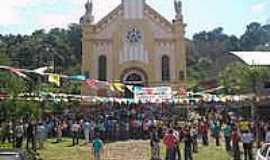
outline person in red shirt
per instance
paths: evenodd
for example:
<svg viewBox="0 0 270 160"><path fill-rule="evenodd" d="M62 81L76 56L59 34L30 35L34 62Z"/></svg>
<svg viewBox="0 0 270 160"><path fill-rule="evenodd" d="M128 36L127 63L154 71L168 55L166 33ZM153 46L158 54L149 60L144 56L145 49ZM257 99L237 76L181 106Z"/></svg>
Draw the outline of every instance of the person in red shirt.
<svg viewBox="0 0 270 160"><path fill-rule="evenodd" d="M168 133L165 136L163 140L164 145L165 143L166 149L166 158L164 159L169 160L175 160L176 155L176 151L177 139L174 135L173 133L174 133L173 129L170 129Z"/></svg>
<svg viewBox="0 0 270 160"><path fill-rule="evenodd" d="M233 156L234 160L241 160L240 155L239 143L241 138L238 131L236 127L234 129L233 127L232 138L232 142L233 152Z"/></svg>
<svg viewBox="0 0 270 160"><path fill-rule="evenodd" d="M202 121L204 122L201 122L199 127L200 133L202 137L203 145L207 146L208 144L208 133L209 127L207 122L206 121Z"/></svg>

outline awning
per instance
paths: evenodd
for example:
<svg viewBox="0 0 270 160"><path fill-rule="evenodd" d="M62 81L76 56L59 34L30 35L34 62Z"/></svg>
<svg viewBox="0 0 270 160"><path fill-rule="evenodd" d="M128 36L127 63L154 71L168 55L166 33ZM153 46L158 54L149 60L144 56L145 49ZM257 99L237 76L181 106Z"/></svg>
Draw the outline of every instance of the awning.
<svg viewBox="0 0 270 160"><path fill-rule="evenodd" d="M255 52L257 51L251 52L233 52L235 51L231 52L230 53L238 57L246 63L246 64L251 65L255 65L266 66L270 65L270 52Z"/></svg>

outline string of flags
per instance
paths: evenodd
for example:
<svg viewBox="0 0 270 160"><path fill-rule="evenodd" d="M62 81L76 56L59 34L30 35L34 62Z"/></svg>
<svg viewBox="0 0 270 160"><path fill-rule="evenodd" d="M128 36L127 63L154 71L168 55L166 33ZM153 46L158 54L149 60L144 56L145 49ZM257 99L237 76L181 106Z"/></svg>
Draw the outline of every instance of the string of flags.
<svg viewBox="0 0 270 160"><path fill-rule="evenodd" d="M89 79L83 75L73 75L71 76L53 73L47 73L45 72L52 68L47 66L32 70L22 69L6 66L0 66L0 70L4 70L12 73L22 78L27 80L31 80L30 73L35 74L46 77L49 82L56 85L56 86L60 87L62 83L62 79L73 81L78 81L86 84L89 88L94 89L106 88L116 92L123 92L127 89L134 93L134 99L128 99L108 97L87 97L79 95L63 95L71 98L72 99L83 99L88 100L92 102L100 101L101 102L113 101L126 102L128 101L133 103L137 103L141 102L146 103L150 102L155 103L168 102L173 101L173 103L185 103L185 101L196 103L201 101L208 102L214 101L218 102L220 101L224 102L229 101L240 101L243 99L248 99L249 97L242 96L241 99L239 96L235 97L227 96L221 96L208 94L202 93L198 96L191 95L186 88L179 88L177 93L173 92L171 87L144 87L133 85L127 85L118 81L101 81L93 79ZM64 98L60 95L56 95L52 97L62 97L58 99ZM40 97L34 97L39 100L40 100ZM201 98L194 98L199 97Z"/></svg>
<svg viewBox="0 0 270 160"><path fill-rule="evenodd" d="M117 92L121 92L121 93L125 92L125 89L127 89L131 92L141 92L141 87L133 85L127 85L118 81L101 81L94 79L89 79L84 75L74 75L70 76L61 74L51 73L47 73L48 70L53 69L53 67L47 66L39 68L33 70L23 69L18 69L13 67L5 66L1 66L0 64L0 69L3 69L13 73L20 77L25 78L23 79L31 80L28 75L29 73L36 74L42 76L47 77L48 82L54 84L58 87L60 87L62 83L62 79L73 81L78 81L84 83L90 88L95 90L100 89L109 89L110 91ZM182 89L178 92L182 95L186 94L186 89ZM153 89L147 88L144 94L148 94L148 92L152 90L153 91ZM158 90L162 89L162 87L158 87L157 86ZM158 91L154 91L157 92L159 92ZM164 93L159 93L162 94Z"/></svg>

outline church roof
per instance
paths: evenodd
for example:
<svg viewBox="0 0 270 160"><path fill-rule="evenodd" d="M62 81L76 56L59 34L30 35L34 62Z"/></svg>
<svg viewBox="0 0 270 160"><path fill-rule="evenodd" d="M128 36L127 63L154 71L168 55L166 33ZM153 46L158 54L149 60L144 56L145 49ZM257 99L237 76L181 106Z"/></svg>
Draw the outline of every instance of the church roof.
<svg viewBox="0 0 270 160"><path fill-rule="evenodd" d="M240 52L233 52L235 51L231 52L230 53L238 57L247 64L250 65L254 65L269 66L270 64L270 52L261 52L257 51L251 52L244 52L246 51Z"/></svg>
<svg viewBox="0 0 270 160"><path fill-rule="evenodd" d="M100 20L96 23L97 28L98 26L102 26L103 24L107 22L111 19L113 19L114 15L118 14L123 8L123 6L124 5L120 4L119 5L105 16ZM157 17L168 26L171 27L172 27L172 23L163 16L150 6L147 4L145 4L145 10L146 10L153 14Z"/></svg>

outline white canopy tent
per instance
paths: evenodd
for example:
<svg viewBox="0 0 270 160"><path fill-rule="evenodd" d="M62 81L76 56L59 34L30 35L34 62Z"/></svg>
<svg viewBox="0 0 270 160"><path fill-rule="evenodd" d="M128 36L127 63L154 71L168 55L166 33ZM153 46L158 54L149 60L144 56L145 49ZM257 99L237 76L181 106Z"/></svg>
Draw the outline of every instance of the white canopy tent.
<svg viewBox="0 0 270 160"><path fill-rule="evenodd" d="M234 51L230 52L230 53L238 57L243 60L246 64L251 65L269 66L270 66L270 52L255 52L257 51L251 52L244 52L246 51L240 52L235 52Z"/></svg>

